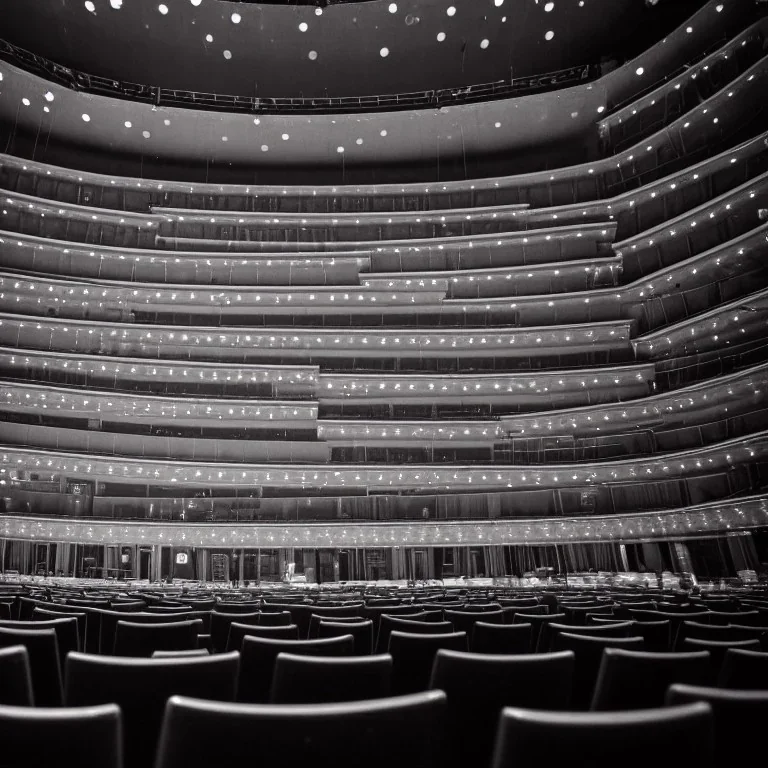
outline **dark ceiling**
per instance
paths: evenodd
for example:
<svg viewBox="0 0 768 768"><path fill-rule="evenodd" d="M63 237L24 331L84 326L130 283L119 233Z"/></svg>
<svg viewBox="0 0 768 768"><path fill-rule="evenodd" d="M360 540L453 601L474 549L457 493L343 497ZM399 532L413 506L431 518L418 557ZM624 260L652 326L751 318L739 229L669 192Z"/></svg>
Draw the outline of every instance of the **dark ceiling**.
<svg viewBox="0 0 768 768"><path fill-rule="evenodd" d="M175 89L266 97L359 96L449 88L539 74L616 56L627 59L656 42L704 4L703 0L661 0L652 8L643 0L374 0L336 4L322 8L305 5L236 3L214 0L3 0L0 4L0 37L66 66L111 78Z"/></svg>

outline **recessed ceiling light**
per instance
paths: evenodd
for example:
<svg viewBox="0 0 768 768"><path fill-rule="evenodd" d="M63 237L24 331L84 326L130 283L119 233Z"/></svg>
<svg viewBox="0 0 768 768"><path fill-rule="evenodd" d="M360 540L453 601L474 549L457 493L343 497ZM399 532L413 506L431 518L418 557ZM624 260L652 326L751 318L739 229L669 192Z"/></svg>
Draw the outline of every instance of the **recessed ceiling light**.
<svg viewBox="0 0 768 768"><path fill-rule="evenodd" d="M313 61L317 59L318 55L317 51L311 50L308 54L308 58Z"/></svg>
<svg viewBox="0 0 768 768"><path fill-rule="evenodd" d="M494 125L497 129L501 127L501 122L496 121Z"/></svg>
<svg viewBox="0 0 768 768"><path fill-rule="evenodd" d="M269 148L268 145L264 144L265 145L261 145L261 151L263 152L267 152Z"/></svg>
<svg viewBox="0 0 768 768"><path fill-rule="evenodd" d="M148 131L146 130L142 132L142 134L145 139L149 139L151 137L151 133Z"/></svg>
<svg viewBox="0 0 768 768"><path fill-rule="evenodd" d="M164 4L160 4L158 7L158 11L162 14L164 15L168 14L169 10L167 6Z"/></svg>
<svg viewBox="0 0 768 768"><path fill-rule="evenodd" d="M397 4L393 2L389 4L388 9L391 14L392 14L396 13L398 9Z"/></svg>
<svg viewBox="0 0 768 768"><path fill-rule="evenodd" d="M122 6L123 0L110 0L110 5L113 9L120 10Z"/></svg>
<svg viewBox="0 0 768 768"><path fill-rule="evenodd" d="M505 0L494 0L494 4L496 7L500 7L503 5L504 1Z"/></svg>
<svg viewBox="0 0 768 768"><path fill-rule="evenodd" d="M554 37L554 31L546 31L545 38L547 41L551 41Z"/></svg>
<svg viewBox="0 0 768 768"><path fill-rule="evenodd" d="M82 120L85 122L90 122L91 119L89 115L85 113L83 113L82 116Z"/></svg>
<svg viewBox="0 0 768 768"><path fill-rule="evenodd" d="M230 50L226 49L223 52L223 56L226 60L230 60L232 58L232 54Z"/></svg>
<svg viewBox="0 0 768 768"><path fill-rule="evenodd" d="M26 106L30 106L31 103L29 99L25 97L23 98L22 99L22 104Z"/></svg>
<svg viewBox="0 0 768 768"><path fill-rule="evenodd" d="M380 132L380 134L382 137L386 137L387 135L387 131L386 129L382 129Z"/></svg>
<svg viewBox="0 0 768 768"><path fill-rule="evenodd" d="M449 17L450 15L450 17L454 16L456 12L456 8L453 6L449 6L446 12Z"/></svg>
<svg viewBox="0 0 768 768"><path fill-rule="evenodd" d="M636 75L640 76L644 74L644 68L642 67L638 67L636 70Z"/></svg>
<svg viewBox="0 0 768 768"><path fill-rule="evenodd" d="M212 43L214 39L212 35L211 34L207 34L205 38L206 42L211 43Z"/></svg>
<svg viewBox="0 0 768 768"><path fill-rule="evenodd" d="M90 12L95 12L95 4L91 1L93 0L86 0L85 5L86 10Z"/></svg>
<svg viewBox="0 0 768 768"><path fill-rule="evenodd" d="M298 27L301 32L306 32L308 29L308 24L305 22L301 22Z"/></svg>
<svg viewBox="0 0 768 768"><path fill-rule="evenodd" d="M315 10L315 14L316 16L320 16L323 15L323 11L322 8L318 7Z"/></svg>
<svg viewBox="0 0 768 768"><path fill-rule="evenodd" d="M132 123L129 121L125 121L124 125L126 128L130 128L132 127Z"/></svg>
<svg viewBox="0 0 768 768"><path fill-rule="evenodd" d="M363 143L363 139L361 138L357 138L356 140L356 144L358 145L362 145Z"/></svg>
<svg viewBox="0 0 768 768"><path fill-rule="evenodd" d="M337 149L337 153L344 153L344 151L345 151L343 146L338 146Z"/></svg>
<svg viewBox="0 0 768 768"><path fill-rule="evenodd" d="M202 0L190 0L191 4L194 6L199 6L202 2Z"/></svg>
<svg viewBox="0 0 768 768"><path fill-rule="evenodd" d="M240 14L235 12L236 13L232 13L231 18L232 23L237 24L239 24L242 18Z"/></svg>
<svg viewBox="0 0 768 768"><path fill-rule="evenodd" d="M555 4L554 2L547 2L544 7L545 12L550 12L554 10Z"/></svg>
<svg viewBox="0 0 768 768"><path fill-rule="evenodd" d="M165 126L170 126L171 122L169 119L164 119L164 121L163 121Z"/></svg>
<svg viewBox="0 0 768 768"><path fill-rule="evenodd" d="M54 99L54 95L49 91L44 94L45 101L52 102Z"/></svg>
<svg viewBox="0 0 768 768"><path fill-rule="evenodd" d="M481 49L487 49L489 45L489 40L487 39L483 39L480 44Z"/></svg>
<svg viewBox="0 0 768 768"><path fill-rule="evenodd" d="M260 119L258 118L253 119L254 125L260 125Z"/></svg>
<svg viewBox="0 0 768 768"><path fill-rule="evenodd" d="M389 54L389 49L386 47L384 47L380 49L380 56L384 58L388 56Z"/></svg>
<svg viewBox="0 0 768 768"><path fill-rule="evenodd" d="M287 141L289 138L289 134L285 133L283 133L281 137L283 139L281 140Z"/></svg>
<svg viewBox="0 0 768 768"><path fill-rule="evenodd" d="M446 38L446 33L441 31L437 35L437 41L440 42L444 41Z"/></svg>

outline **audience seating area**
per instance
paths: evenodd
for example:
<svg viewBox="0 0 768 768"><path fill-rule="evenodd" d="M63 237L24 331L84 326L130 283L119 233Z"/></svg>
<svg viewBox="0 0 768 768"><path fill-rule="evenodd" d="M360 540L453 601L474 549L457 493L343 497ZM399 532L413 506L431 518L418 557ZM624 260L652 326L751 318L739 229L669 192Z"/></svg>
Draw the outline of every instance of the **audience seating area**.
<svg viewBox="0 0 768 768"><path fill-rule="evenodd" d="M51 751L61 739L63 754L78 754L74 736L104 745L105 765L150 766L204 765L208 760L246 759L255 749L277 755L284 746L313 760L369 757L376 766L396 757L413 765L532 765L543 738L549 745L544 764L559 765L569 749L610 756L620 749L618 740L651 740L663 766L674 760L724 766L729 756L761 749L760 723L768 711L768 594L764 588L704 592L634 589L376 588L338 591L216 590L200 585L161 588L34 586L1 584L0 599L13 617L0 628L0 733L5 751L40 737ZM699 627L723 638L689 648ZM67 722L71 732L51 725Z"/></svg>

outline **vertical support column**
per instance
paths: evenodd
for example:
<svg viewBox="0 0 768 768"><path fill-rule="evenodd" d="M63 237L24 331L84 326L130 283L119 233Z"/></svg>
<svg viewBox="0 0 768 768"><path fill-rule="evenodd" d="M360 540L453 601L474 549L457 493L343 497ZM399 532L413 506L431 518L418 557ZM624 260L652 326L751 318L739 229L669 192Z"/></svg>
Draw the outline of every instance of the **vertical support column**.
<svg viewBox="0 0 768 768"><path fill-rule="evenodd" d="M690 552L686 544L682 542L675 542L673 548L679 572L688 572L695 583L696 580L691 557Z"/></svg>
<svg viewBox="0 0 768 768"><path fill-rule="evenodd" d="M161 579L161 557L162 547L158 545L152 545L151 548L150 565L149 572L150 582L159 582Z"/></svg>
<svg viewBox="0 0 768 768"><path fill-rule="evenodd" d="M626 572L630 571L627 553L626 546L625 544L619 544L618 547L619 554L621 566L623 571Z"/></svg>
<svg viewBox="0 0 768 768"><path fill-rule="evenodd" d="M237 574L238 581L238 585L243 584L244 580L244 549L240 548L239 552L238 563L238 576Z"/></svg>

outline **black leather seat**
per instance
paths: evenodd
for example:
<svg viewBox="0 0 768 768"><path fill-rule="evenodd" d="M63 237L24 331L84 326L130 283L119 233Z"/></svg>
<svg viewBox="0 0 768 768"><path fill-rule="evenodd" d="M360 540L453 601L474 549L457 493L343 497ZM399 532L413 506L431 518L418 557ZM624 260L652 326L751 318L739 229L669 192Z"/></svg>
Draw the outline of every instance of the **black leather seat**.
<svg viewBox="0 0 768 768"><path fill-rule="evenodd" d="M448 765L457 768L473 765L485 766L489 764L496 730L502 708L506 706L523 706L531 708L560 710L569 708L571 699L574 656L572 652L514 655L487 655L440 649L436 653L429 688L443 690L447 696L446 728L445 732L446 746L444 758Z"/></svg>
<svg viewBox="0 0 768 768"><path fill-rule="evenodd" d="M114 656L151 657L155 650L190 650L198 647L198 635L202 627L202 621L198 619L166 623L136 623L128 621L121 621L117 622L114 646Z"/></svg>
<svg viewBox="0 0 768 768"><path fill-rule="evenodd" d="M340 622L321 620L318 626L318 638L335 637L350 634L354 640L354 654L360 656L371 655L373 651L373 624L370 619L353 622Z"/></svg>
<svg viewBox="0 0 768 768"><path fill-rule="evenodd" d="M394 766L418 766L422 768L437 768L440 762L438 735L445 704L445 695L438 690L414 695L347 703L282 705L222 704L173 696L167 705L156 768L205 768L252 763L254 756L264 752L268 745L269 754L290 756L290 765L338 765L390 768Z"/></svg>
<svg viewBox="0 0 768 768"><path fill-rule="evenodd" d="M276 658L270 697L271 702L277 704L322 703L346 701L357 701L390 696L391 688L392 659L389 654L345 657L315 657L281 653Z"/></svg>
<svg viewBox="0 0 768 768"><path fill-rule="evenodd" d="M531 624L488 624L480 621L475 623L470 643L471 650L476 653L505 654L522 654L529 653L532 628Z"/></svg>
<svg viewBox="0 0 768 768"><path fill-rule="evenodd" d="M123 768L122 752L123 746L120 709L113 703L100 706L68 708L35 708L0 705L0 764L5 768L28 768L32 766L79 766L96 765L114 768Z"/></svg>
<svg viewBox="0 0 768 768"><path fill-rule="evenodd" d="M290 640L245 636L242 641L241 654L241 665L237 697L238 701L260 703L269 701L275 662L279 653L284 652L298 655L317 656L352 656L354 652L354 640L350 634L338 637L309 640Z"/></svg>
<svg viewBox="0 0 768 768"><path fill-rule="evenodd" d="M62 705L62 679L60 657L55 629L0 628L0 648L22 645L26 648L29 659L35 705L39 707L55 707Z"/></svg>
<svg viewBox="0 0 768 768"><path fill-rule="evenodd" d="M768 690L768 652L764 652L746 649L728 648L724 655L717 683L720 688L744 689L761 689Z"/></svg>
<svg viewBox="0 0 768 768"><path fill-rule="evenodd" d="M235 621L229 625L229 633L226 645L226 651L241 651L243 637L247 636L262 637L278 639L287 639L298 640L298 627L293 624L286 625L264 626L260 624L255 625L239 623Z"/></svg>
<svg viewBox="0 0 768 768"><path fill-rule="evenodd" d="M34 699L28 650L22 645L0 648L0 704L16 706L34 706Z"/></svg>
<svg viewBox="0 0 768 768"><path fill-rule="evenodd" d="M700 702L677 707L638 710L627 712L554 712L517 708L504 708L500 719L492 764L492 768L560 768L564 766L581 764L585 756L589 765L620 765L624 768L679 768L684 765L699 768L712 768L713 722L711 706Z"/></svg>
<svg viewBox="0 0 768 768"><path fill-rule="evenodd" d="M421 634L395 631L390 634L389 645L389 652L393 660L392 689L394 694L398 695L426 690L428 688L435 656L438 650L442 648L451 650L468 651L468 641L466 632L430 634Z"/></svg>
<svg viewBox="0 0 768 768"><path fill-rule="evenodd" d="M112 702L117 703L122 711L125 735L125 768L145 768L152 765L164 710L168 698L173 695L193 695L221 701L234 701L239 667L239 654L233 653L202 657L178 657L158 659L92 655L73 653L67 659L65 679L65 701L67 706L82 706Z"/></svg>

